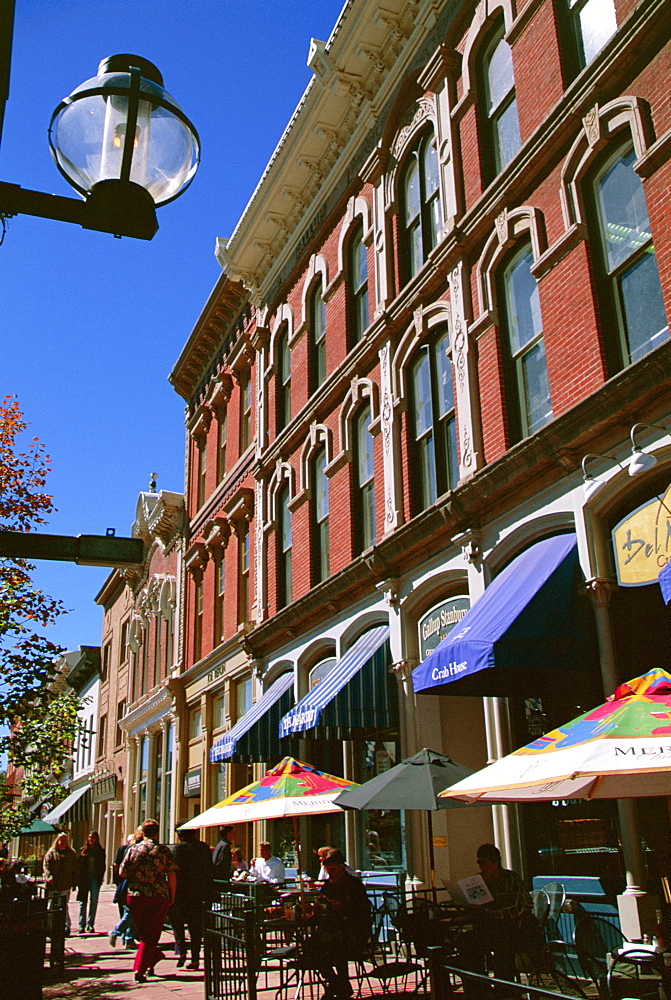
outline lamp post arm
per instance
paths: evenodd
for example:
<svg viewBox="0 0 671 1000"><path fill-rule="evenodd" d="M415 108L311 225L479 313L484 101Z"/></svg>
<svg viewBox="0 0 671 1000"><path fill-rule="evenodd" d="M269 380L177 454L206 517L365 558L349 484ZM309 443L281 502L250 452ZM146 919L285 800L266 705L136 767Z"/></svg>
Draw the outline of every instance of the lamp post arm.
<svg viewBox="0 0 671 1000"><path fill-rule="evenodd" d="M4 182L0 182L0 214L4 216L29 215L60 221L75 223L85 227L86 204L83 200L48 194L23 188L19 185Z"/></svg>
<svg viewBox="0 0 671 1000"><path fill-rule="evenodd" d="M0 181L0 216L28 215L77 224L83 228L110 233L114 235L151 240L157 231L158 226L151 196L139 186L130 182L104 181L97 184L85 200L48 194L23 188L19 185Z"/></svg>

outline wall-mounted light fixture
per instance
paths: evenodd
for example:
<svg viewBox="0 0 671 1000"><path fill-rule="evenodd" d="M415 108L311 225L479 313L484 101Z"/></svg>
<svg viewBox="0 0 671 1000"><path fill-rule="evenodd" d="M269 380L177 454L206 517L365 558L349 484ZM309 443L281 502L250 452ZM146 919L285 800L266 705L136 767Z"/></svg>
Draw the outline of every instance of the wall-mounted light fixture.
<svg viewBox="0 0 671 1000"><path fill-rule="evenodd" d="M589 500L593 495L605 485L605 480L595 479L587 470L587 463L594 459L601 459L605 461L615 463L622 469L625 469L617 460L611 457L593 453L588 453L582 458L583 490L585 500Z"/></svg>
<svg viewBox="0 0 671 1000"><path fill-rule="evenodd" d="M639 428L645 428L656 429L667 431L668 429L659 425L641 423L637 423L632 426L630 434L632 449L632 455L629 464L629 476L635 476L651 470L657 463L657 459L654 455L642 451L636 444L636 434Z"/></svg>

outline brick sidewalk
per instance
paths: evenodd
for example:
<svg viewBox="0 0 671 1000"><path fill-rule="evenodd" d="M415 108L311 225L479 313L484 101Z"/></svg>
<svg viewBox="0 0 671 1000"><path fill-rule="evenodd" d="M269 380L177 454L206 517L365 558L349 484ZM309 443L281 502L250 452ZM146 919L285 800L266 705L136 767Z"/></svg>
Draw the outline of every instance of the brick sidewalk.
<svg viewBox="0 0 671 1000"><path fill-rule="evenodd" d="M136 951L125 949L119 939L115 948L108 941L108 933L118 920L118 907L113 902L113 887L101 890L96 920L96 935L80 935L76 933L66 939L65 971L52 973L47 967L43 992L43 1000L128 1000L132 993L143 1000L204 1000L204 987L203 958L201 952L201 970L196 972L176 968L171 932L164 930L160 943L167 958L156 966L157 976L149 979L143 984L135 983L132 968ZM260 1000L275 1000L278 983L271 978L267 985L259 981L258 992ZM383 992L381 982L367 983L362 992L364 1000L370 1000L371 993L378 995ZM307 983L302 992L304 1000L318 1000L323 991L314 983L311 990ZM78 927L78 904L72 900L70 904L70 916L73 930ZM391 990L395 1000L415 1000L417 993Z"/></svg>
<svg viewBox="0 0 671 1000"><path fill-rule="evenodd" d="M46 973L43 994L45 1000L92 1000L101 996L108 1000L123 1000L133 992L150 1000L204 1000L204 979L201 954L201 971L195 972L176 968L172 936L169 931L164 931L161 940L167 958L156 966L157 976L142 984L135 983L132 969L135 952L124 948L119 939L116 947L111 947L107 934L118 920L118 907L113 902L113 888L105 888L101 891L96 921L96 934L81 936L76 933L66 939L65 973ZM73 930L77 927L78 903L70 902L70 916Z"/></svg>

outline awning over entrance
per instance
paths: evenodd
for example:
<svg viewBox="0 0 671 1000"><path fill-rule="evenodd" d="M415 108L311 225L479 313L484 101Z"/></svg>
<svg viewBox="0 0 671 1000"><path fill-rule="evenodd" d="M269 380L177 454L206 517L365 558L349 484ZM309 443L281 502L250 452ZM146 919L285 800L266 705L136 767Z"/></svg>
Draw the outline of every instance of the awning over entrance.
<svg viewBox="0 0 671 1000"><path fill-rule="evenodd" d="M72 791L66 798L43 817L43 821L48 824L53 824L63 818L66 814L84 794L89 791L90 787L87 783Z"/></svg>
<svg viewBox="0 0 671 1000"><path fill-rule="evenodd" d="M363 634L335 665L328 674L283 717L279 725L280 738L312 729L317 726L343 731L356 728L373 730L389 727L393 720L393 708L389 690L389 677L387 672L389 627L383 624Z"/></svg>
<svg viewBox="0 0 671 1000"><path fill-rule="evenodd" d="M268 760L281 753L278 742L277 729L281 718L290 708L293 701L293 671L279 676L258 701L234 725L225 736L214 744L210 751L210 763L216 763L229 760L233 757L259 761ZM277 752L271 750L273 744L277 744Z"/></svg>
<svg viewBox="0 0 671 1000"><path fill-rule="evenodd" d="M415 692L502 696L513 694L535 695L548 669L575 671L588 668L591 660L592 631L586 607L580 604L576 577L579 571L576 535L564 534L539 541L516 557L496 578L457 625L412 673Z"/></svg>

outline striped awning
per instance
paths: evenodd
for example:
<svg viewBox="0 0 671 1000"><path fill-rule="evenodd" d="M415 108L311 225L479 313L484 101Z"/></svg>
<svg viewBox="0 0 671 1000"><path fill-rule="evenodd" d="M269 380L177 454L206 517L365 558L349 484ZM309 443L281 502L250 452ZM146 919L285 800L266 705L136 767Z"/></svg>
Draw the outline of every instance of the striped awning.
<svg viewBox="0 0 671 1000"><path fill-rule="evenodd" d="M282 718L279 727L280 738L320 727L345 733L353 729L383 729L392 725L396 717L393 682L387 671L389 660L389 625L375 627L360 637L323 679Z"/></svg>
<svg viewBox="0 0 671 1000"><path fill-rule="evenodd" d="M217 763L230 760L259 762L269 760L282 753L277 736L277 727L281 718L290 708L293 701L293 689L294 675L292 671L279 676L262 696L210 750L210 763Z"/></svg>
<svg viewBox="0 0 671 1000"><path fill-rule="evenodd" d="M49 824L53 824L62 819L77 802L83 796L90 790L90 785L86 784L81 786L73 791L55 807L43 817L43 821Z"/></svg>

